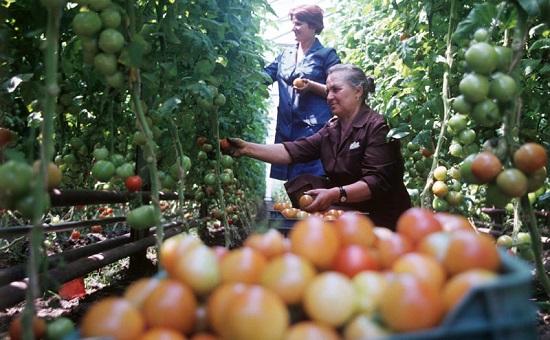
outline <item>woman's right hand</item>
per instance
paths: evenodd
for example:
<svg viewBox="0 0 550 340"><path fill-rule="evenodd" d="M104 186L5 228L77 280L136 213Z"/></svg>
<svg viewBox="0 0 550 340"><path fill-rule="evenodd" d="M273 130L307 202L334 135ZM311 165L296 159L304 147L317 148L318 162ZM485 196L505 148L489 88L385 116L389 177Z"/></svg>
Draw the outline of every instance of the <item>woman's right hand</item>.
<svg viewBox="0 0 550 340"><path fill-rule="evenodd" d="M246 142L243 140L239 138L225 138L225 139L221 141L221 148L223 153L229 155L233 157L239 157L244 155L243 150L246 146Z"/></svg>

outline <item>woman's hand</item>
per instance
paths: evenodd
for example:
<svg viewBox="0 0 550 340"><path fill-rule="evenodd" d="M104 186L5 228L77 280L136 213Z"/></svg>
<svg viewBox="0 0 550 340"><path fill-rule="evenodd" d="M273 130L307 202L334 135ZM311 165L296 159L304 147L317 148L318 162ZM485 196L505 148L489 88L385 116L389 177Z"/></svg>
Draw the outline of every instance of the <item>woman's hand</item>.
<svg viewBox="0 0 550 340"><path fill-rule="evenodd" d="M293 83L293 87L296 91L297 93L302 94L307 93L310 89L311 81L305 78L296 78Z"/></svg>
<svg viewBox="0 0 550 340"><path fill-rule="evenodd" d="M227 143L222 143L222 152L229 155L233 157L239 157L244 155L244 149L246 145L245 141L239 138L226 138Z"/></svg>
<svg viewBox="0 0 550 340"><path fill-rule="evenodd" d="M309 212L320 212L328 210L332 204L336 202L339 195L339 191L338 188L333 188L329 189L314 189L304 192L304 194L312 195L314 199L312 203L302 208L302 210ZM338 190L338 192L335 191L335 189Z"/></svg>

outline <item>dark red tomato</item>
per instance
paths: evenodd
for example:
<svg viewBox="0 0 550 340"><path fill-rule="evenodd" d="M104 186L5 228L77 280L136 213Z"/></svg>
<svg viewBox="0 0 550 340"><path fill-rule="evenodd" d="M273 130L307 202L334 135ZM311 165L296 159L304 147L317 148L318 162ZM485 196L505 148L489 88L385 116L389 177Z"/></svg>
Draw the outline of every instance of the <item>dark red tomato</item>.
<svg viewBox="0 0 550 340"><path fill-rule="evenodd" d="M230 147L230 143L227 139L227 138L220 140L220 146L222 150L225 150L229 148Z"/></svg>
<svg viewBox="0 0 550 340"><path fill-rule="evenodd" d="M333 270L337 271L351 278L353 278L358 273L365 270L378 270L379 266L374 253L366 247L356 244L349 244L340 248L334 259L333 266Z"/></svg>
<svg viewBox="0 0 550 340"><path fill-rule="evenodd" d="M139 191L141 188L143 183L141 177L138 175L133 175L135 176L131 176L126 179L125 184L126 188L130 191Z"/></svg>
<svg viewBox="0 0 550 340"><path fill-rule="evenodd" d="M79 231L73 231L71 234L71 239L75 239L75 240L80 238L81 236L81 232Z"/></svg>

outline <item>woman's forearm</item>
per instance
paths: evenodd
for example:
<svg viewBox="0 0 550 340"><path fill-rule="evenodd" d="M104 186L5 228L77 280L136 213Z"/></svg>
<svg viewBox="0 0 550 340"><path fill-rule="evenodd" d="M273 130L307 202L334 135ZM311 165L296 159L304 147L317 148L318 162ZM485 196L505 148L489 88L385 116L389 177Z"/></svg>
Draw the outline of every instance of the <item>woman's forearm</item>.
<svg viewBox="0 0 550 340"><path fill-rule="evenodd" d="M263 161L268 163L275 164L290 164L292 160L289 153L286 149L283 144L271 144L267 145L254 143L250 142L246 142L244 148L241 150L243 155Z"/></svg>

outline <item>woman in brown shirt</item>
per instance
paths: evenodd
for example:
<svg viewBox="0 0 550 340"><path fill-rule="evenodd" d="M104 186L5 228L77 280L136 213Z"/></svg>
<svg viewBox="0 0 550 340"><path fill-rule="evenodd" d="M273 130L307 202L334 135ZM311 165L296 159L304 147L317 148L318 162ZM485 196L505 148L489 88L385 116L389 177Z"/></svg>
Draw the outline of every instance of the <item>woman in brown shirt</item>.
<svg viewBox="0 0 550 340"><path fill-rule="evenodd" d="M296 141L267 145L253 143L234 138L229 139L231 146L226 152L236 157L246 156L274 164L300 163L320 159L327 176L326 182L322 188L316 188L303 192L315 197L313 203L301 209L308 211L324 211L332 207L338 207L366 212L376 225L394 229L397 218L411 206L409 194L403 182L404 163L400 150L399 140L387 140L389 129L383 116L369 108L366 102L369 93L374 93L374 80L356 66L345 64L340 64L330 67L327 80L327 102L335 116L319 131L312 136L301 138Z"/></svg>

